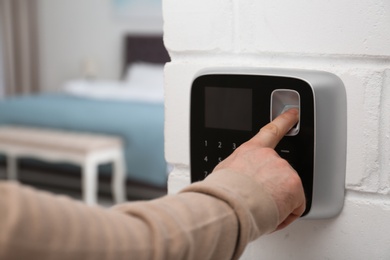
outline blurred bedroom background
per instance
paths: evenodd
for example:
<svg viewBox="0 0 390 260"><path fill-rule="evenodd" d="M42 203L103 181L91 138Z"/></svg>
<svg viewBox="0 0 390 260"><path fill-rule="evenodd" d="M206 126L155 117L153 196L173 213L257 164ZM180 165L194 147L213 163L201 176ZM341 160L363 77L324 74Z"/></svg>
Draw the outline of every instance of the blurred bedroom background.
<svg viewBox="0 0 390 260"><path fill-rule="evenodd" d="M164 142L163 137L164 115L163 68L169 58L162 41L162 15L161 0L107 0L103 1L89 0L0 0L0 179L16 181L38 188L61 194L67 194L91 204L104 200L121 201L122 192L127 200L150 199L166 194L166 185L169 168L164 159Z"/></svg>

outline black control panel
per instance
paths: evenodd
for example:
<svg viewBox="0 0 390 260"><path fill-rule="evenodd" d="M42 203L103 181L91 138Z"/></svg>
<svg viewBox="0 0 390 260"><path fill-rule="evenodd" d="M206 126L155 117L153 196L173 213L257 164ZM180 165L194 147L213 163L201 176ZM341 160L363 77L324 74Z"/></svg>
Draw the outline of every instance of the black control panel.
<svg viewBox="0 0 390 260"><path fill-rule="evenodd" d="M301 177L306 195L307 204L305 214L310 210L312 196L314 160L314 97L312 87L306 82L297 78L260 75L226 74L201 75L193 81L191 93L190 151L191 171L191 182L202 181L207 175L211 174L216 165L227 157L239 146L251 138L265 125L270 122L271 97L273 90L284 89L296 91L300 97L300 130L295 136L285 136L275 149L280 156L288 161Z"/></svg>

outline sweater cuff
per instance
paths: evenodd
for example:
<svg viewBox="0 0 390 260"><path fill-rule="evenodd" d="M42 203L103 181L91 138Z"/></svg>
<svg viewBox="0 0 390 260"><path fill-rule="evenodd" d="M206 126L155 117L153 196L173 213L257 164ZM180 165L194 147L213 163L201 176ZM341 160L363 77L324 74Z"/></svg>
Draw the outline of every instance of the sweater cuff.
<svg viewBox="0 0 390 260"><path fill-rule="evenodd" d="M240 242L246 243L254 240L261 235L272 232L276 229L278 224L279 214L276 204L270 194L267 193L262 185L256 182L251 178L242 174L239 174L233 171L224 169L215 171L203 181L195 183L186 188L181 192L196 192L206 194L217 198L224 201L232 207L236 213L240 224Z"/></svg>

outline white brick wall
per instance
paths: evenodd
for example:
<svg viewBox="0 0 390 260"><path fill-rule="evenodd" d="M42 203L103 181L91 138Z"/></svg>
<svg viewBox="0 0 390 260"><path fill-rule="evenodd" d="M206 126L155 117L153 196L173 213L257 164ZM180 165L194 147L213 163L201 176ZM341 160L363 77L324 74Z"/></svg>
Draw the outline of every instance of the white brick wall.
<svg viewBox="0 0 390 260"><path fill-rule="evenodd" d="M341 215L335 219L316 221L300 220L285 230L262 238L252 243L242 259L390 259L390 0L357 1L353 0L304 1L260 0L196 0L164 0L164 25L165 43L173 60L166 67L166 159L176 166L169 179L169 192L175 193L189 183L189 91L194 74L201 68L216 66L242 66L300 68L324 70L334 73L341 77L346 87L348 103L348 145L346 186L347 190L345 207Z"/></svg>

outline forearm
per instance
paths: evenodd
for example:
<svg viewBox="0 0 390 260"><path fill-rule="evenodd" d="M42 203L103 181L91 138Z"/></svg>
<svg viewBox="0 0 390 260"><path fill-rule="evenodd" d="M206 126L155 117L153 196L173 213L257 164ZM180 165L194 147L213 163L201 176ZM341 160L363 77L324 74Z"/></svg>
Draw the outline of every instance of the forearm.
<svg viewBox="0 0 390 260"><path fill-rule="evenodd" d="M0 259L125 259L126 253L131 253L128 249L128 241L141 248L142 241L134 240L135 233L122 231L129 231L128 226L136 226L141 233L146 229L142 222L134 218L129 218L122 214L96 207L88 207L81 203L62 196L53 196L44 192L38 192L32 189L11 184L0 184Z"/></svg>
<svg viewBox="0 0 390 260"><path fill-rule="evenodd" d="M277 206L269 193L268 195L259 184L254 182L252 178L226 170L222 170L214 172L207 177L205 181L188 186L184 191L192 191L209 195L227 203L235 214L239 225L238 233L233 235L237 236L235 242L236 248L234 254L234 259L239 257L247 244L262 235L274 231L278 224L278 220L279 216ZM215 228L225 228L224 226L218 227L218 223ZM225 246L222 242L219 246L224 247ZM224 258L214 258L217 259L226 259Z"/></svg>
<svg viewBox="0 0 390 260"><path fill-rule="evenodd" d="M0 259L126 259L130 257L134 259L230 259L233 254L237 257L242 251L246 243L263 233L271 231L276 227L277 215L273 201L265 198L260 189L253 191L258 185L250 184L250 180L232 175L226 179L218 176L188 187L183 193L148 202L126 203L109 210L87 207L82 204L63 197L56 197L29 189L1 184L0 190ZM237 191L227 189L229 181L239 182ZM248 203L246 196L255 196ZM242 194L238 189L250 189Z"/></svg>

